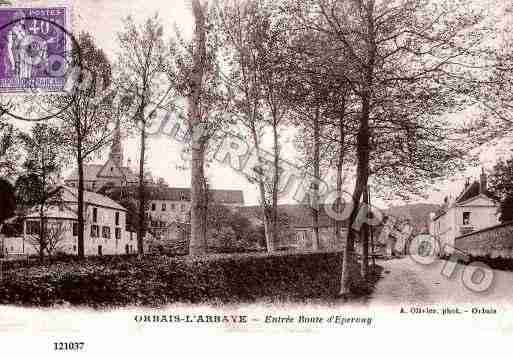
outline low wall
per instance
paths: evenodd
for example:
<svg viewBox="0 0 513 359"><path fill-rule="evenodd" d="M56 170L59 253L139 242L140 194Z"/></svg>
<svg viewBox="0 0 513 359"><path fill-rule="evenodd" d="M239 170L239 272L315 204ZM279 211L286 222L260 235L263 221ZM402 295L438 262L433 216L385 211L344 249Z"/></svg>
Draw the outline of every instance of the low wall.
<svg viewBox="0 0 513 359"><path fill-rule="evenodd" d="M465 253L474 257L479 257L502 258L509 259L513 258L513 221L487 228L458 237L455 240L455 248Z"/></svg>

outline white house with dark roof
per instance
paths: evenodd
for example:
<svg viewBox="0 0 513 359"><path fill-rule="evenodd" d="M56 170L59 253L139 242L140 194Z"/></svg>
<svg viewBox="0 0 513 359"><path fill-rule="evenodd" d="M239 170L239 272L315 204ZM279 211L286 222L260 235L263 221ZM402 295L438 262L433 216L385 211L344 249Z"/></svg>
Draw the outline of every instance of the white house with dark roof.
<svg viewBox="0 0 513 359"><path fill-rule="evenodd" d="M429 231L432 236L437 239L440 245L439 251L441 255L450 255L454 250L456 238L479 230L499 224L498 215L498 203L494 200L493 195L487 190L487 179L486 175L483 171L479 181L467 182L464 189L457 198L453 200L447 197L444 203L438 211L431 214L431 219Z"/></svg>
<svg viewBox="0 0 513 359"><path fill-rule="evenodd" d="M85 219L84 248L86 256L124 254L136 253L136 233L127 231L126 224L126 209L108 197L89 191L84 191L84 215ZM77 254L78 225L77 214L77 189L63 186L57 190L54 199L43 210L43 215L49 238L49 245L54 246L53 253ZM22 218L23 222L23 230L20 237L3 238L2 245L2 253L8 255L37 255L39 251L40 210L38 205L28 211Z"/></svg>

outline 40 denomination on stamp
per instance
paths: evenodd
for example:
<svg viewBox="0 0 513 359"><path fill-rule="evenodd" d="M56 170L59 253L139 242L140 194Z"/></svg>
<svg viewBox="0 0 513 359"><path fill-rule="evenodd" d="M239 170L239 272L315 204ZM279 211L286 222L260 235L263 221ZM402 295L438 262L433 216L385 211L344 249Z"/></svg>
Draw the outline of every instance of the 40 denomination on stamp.
<svg viewBox="0 0 513 359"><path fill-rule="evenodd" d="M0 8L0 92L6 93L47 92L55 93L63 91L67 73L72 63L72 51L74 39L72 35L70 16L70 6L63 6L43 8Z"/></svg>

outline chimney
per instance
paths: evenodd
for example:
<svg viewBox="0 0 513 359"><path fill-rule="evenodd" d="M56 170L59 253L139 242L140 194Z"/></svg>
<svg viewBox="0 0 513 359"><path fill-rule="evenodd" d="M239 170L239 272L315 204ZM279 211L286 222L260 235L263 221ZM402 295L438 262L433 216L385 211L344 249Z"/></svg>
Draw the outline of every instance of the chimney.
<svg viewBox="0 0 513 359"><path fill-rule="evenodd" d="M482 167L482 172L480 176L480 193L482 194L486 193L487 189L487 177L486 173L485 173L483 168Z"/></svg>

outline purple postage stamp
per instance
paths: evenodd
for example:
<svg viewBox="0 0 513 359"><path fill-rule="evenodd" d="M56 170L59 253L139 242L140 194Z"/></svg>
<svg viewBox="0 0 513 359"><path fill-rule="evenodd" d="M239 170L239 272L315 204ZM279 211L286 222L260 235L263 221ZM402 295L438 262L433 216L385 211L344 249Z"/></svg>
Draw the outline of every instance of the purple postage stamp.
<svg viewBox="0 0 513 359"><path fill-rule="evenodd" d="M43 92L62 92L71 58L71 50L73 38L70 27L70 9L66 6L59 6L55 7L25 8L0 8L0 92L4 93Z"/></svg>

